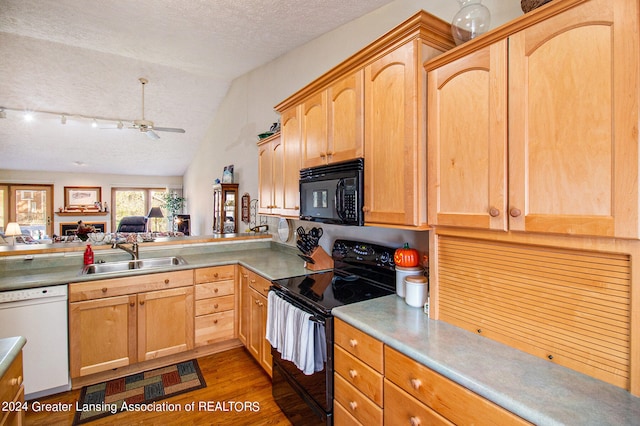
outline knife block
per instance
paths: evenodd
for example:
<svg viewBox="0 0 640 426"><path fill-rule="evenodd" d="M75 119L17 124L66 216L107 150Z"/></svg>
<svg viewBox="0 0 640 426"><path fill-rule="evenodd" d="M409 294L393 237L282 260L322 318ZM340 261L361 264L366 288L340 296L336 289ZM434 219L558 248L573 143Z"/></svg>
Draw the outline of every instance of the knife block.
<svg viewBox="0 0 640 426"><path fill-rule="evenodd" d="M314 262L306 261L304 267L307 269L314 271L330 269L333 269L334 265L334 261L331 256L329 256L321 246L317 246L308 256Z"/></svg>

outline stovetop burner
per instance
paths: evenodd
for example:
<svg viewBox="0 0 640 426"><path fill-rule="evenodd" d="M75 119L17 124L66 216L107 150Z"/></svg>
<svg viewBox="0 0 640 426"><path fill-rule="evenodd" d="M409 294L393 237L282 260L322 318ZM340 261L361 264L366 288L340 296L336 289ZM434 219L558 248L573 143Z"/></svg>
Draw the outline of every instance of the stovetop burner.
<svg viewBox="0 0 640 426"><path fill-rule="evenodd" d="M395 293L395 266L393 262L393 253L395 249L374 244L344 240L335 240L332 256L335 264L335 270L273 281L275 286L280 288L292 296L319 309L323 312L328 313L335 307L371 299Z"/></svg>

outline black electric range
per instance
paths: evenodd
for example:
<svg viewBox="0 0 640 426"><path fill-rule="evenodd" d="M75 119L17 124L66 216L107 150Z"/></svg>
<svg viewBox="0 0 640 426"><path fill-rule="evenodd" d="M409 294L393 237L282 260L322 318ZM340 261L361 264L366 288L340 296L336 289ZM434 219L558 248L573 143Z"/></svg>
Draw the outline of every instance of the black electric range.
<svg viewBox="0 0 640 426"><path fill-rule="evenodd" d="M302 303L307 304L325 314L329 314L332 309L339 306L371 299L395 293L395 268L393 257L395 249L371 243L339 239L335 241L332 251L332 257L334 261L334 269L330 271L310 274L272 281L274 285Z"/></svg>

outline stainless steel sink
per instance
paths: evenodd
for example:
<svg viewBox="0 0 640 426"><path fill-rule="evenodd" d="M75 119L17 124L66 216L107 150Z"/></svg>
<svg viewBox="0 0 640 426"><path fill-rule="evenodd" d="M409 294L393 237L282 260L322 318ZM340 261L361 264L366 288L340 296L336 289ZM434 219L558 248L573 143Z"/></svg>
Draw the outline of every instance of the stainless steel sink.
<svg viewBox="0 0 640 426"><path fill-rule="evenodd" d="M109 262L86 265L83 269L81 274L101 274L115 272L123 272L129 270L133 270L148 269L183 265L187 263L183 258L176 256L170 257L154 258L133 260L127 261Z"/></svg>

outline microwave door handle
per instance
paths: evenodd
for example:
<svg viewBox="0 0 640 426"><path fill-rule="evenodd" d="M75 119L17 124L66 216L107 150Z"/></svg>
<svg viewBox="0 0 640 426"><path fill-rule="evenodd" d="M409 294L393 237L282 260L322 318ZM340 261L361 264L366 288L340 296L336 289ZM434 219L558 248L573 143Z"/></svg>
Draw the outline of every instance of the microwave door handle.
<svg viewBox="0 0 640 426"><path fill-rule="evenodd" d="M344 207L344 202L343 204L344 196L344 179L339 179L339 180L336 186L336 194L335 199L336 211L339 218L344 221L345 220Z"/></svg>

